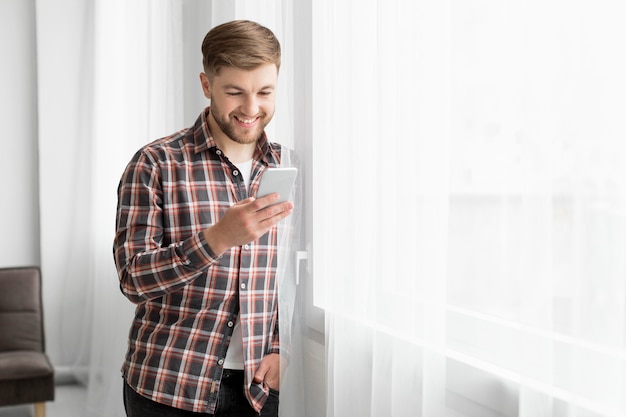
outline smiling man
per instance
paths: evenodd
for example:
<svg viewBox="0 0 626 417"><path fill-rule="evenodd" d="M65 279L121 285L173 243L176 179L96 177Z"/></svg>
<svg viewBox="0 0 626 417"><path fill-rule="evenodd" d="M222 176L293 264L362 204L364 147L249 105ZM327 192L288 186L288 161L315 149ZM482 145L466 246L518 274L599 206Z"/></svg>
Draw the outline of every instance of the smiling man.
<svg viewBox="0 0 626 417"><path fill-rule="evenodd" d="M278 222L291 214L294 205L289 202L274 204L278 199L277 193L254 199L262 173L268 168L279 166L285 149L267 139L265 128L274 115L276 87L281 55L279 42L269 29L250 21L233 21L213 28L206 36L202 45L204 72L200 74L201 87L210 104L191 127L146 145L135 154L123 174L119 185L114 254L122 292L137 306L130 332L127 353L123 366L125 408L128 416L277 416L280 378L280 350L276 270Z"/></svg>
<svg viewBox="0 0 626 417"><path fill-rule="evenodd" d="M218 142L226 146L232 141L234 146L239 145L252 145L256 143L274 114L274 108L275 86L278 74L276 64L265 64L255 69L245 70L231 68L209 78L204 72L200 74L201 81L205 96L211 100L211 110L209 116L209 127L216 131L215 138Z"/></svg>

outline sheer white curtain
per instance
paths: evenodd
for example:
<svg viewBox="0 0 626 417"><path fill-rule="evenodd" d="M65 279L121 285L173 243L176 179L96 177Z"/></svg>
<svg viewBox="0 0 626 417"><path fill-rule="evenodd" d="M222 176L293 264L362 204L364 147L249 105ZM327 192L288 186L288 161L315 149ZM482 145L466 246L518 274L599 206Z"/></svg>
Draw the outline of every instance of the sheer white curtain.
<svg viewBox="0 0 626 417"><path fill-rule="evenodd" d="M94 226L92 272L94 280L94 294L91 355L88 391L88 413L95 416L124 415L121 398L122 382L119 370L126 348L126 342L133 306L120 293L115 268L110 259L115 214L116 192L119 177L129 159L140 146L154 139L171 133L189 124L191 115L183 114L183 77L192 75L191 63L183 58L183 17L182 2L163 1L155 2L95 1L94 6L94 81L92 138L93 154L92 172L94 192L92 196L94 218L100 219Z"/></svg>
<svg viewBox="0 0 626 417"><path fill-rule="evenodd" d="M590 6L583 2L547 1L384 1L334 2L325 0L313 2L313 196L313 271L316 281L315 304L326 309L329 387L327 416L521 416L614 417L626 415L626 154L624 116L626 109L626 58L621 46L626 30L620 19L625 10L619 1L603 1Z"/></svg>
<svg viewBox="0 0 626 417"><path fill-rule="evenodd" d="M274 140L293 147L291 72L291 7L288 1L216 1L146 0L129 2L124 0L59 1L39 0L37 6L39 81L42 269L49 282L46 294L49 350L57 369L75 376L88 385L87 416L124 416L121 397L122 383L120 374L133 307L120 293L112 253L117 184L124 167L134 152L145 143L191 125L207 103L201 92L198 75L202 71L200 45L205 34L213 26L228 20L243 18L254 20L271 28L283 43L284 53L277 114L268 132Z"/></svg>

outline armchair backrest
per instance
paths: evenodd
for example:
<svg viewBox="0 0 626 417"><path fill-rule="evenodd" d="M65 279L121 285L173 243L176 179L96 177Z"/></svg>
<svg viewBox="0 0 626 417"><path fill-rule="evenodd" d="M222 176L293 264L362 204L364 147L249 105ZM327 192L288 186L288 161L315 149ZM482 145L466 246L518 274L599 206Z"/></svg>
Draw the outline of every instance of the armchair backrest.
<svg viewBox="0 0 626 417"><path fill-rule="evenodd" d="M25 350L41 352L45 351L44 338L40 269L36 267L23 267L19 268L0 268L0 352L7 351Z"/></svg>

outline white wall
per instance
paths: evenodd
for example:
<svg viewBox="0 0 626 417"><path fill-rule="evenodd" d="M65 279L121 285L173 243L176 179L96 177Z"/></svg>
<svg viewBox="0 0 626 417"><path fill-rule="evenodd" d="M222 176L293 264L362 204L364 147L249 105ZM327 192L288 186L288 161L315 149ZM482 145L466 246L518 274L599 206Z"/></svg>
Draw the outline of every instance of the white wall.
<svg viewBox="0 0 626 417"><path fill-rule="evenodd" d="M35 0L2 0L0 4L0 47L3 63L0 70L0 124L2 132L0 174L2 181L0 212L1 223L0 228L0 267L13 266L40 265L39 231L37 149L37 120L35 44Z"/></svg>

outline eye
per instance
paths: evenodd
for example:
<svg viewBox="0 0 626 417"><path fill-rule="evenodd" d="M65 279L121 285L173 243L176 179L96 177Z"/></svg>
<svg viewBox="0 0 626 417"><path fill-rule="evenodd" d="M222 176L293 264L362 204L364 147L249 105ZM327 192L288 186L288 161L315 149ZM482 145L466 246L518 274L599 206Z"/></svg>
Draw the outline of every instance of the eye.
<svg viewBox="0 0 626 417"><path fill-rule="evenodd" d="M227 92L226 94L229 96L237 96L241 94L240 92Z"/></svg>

